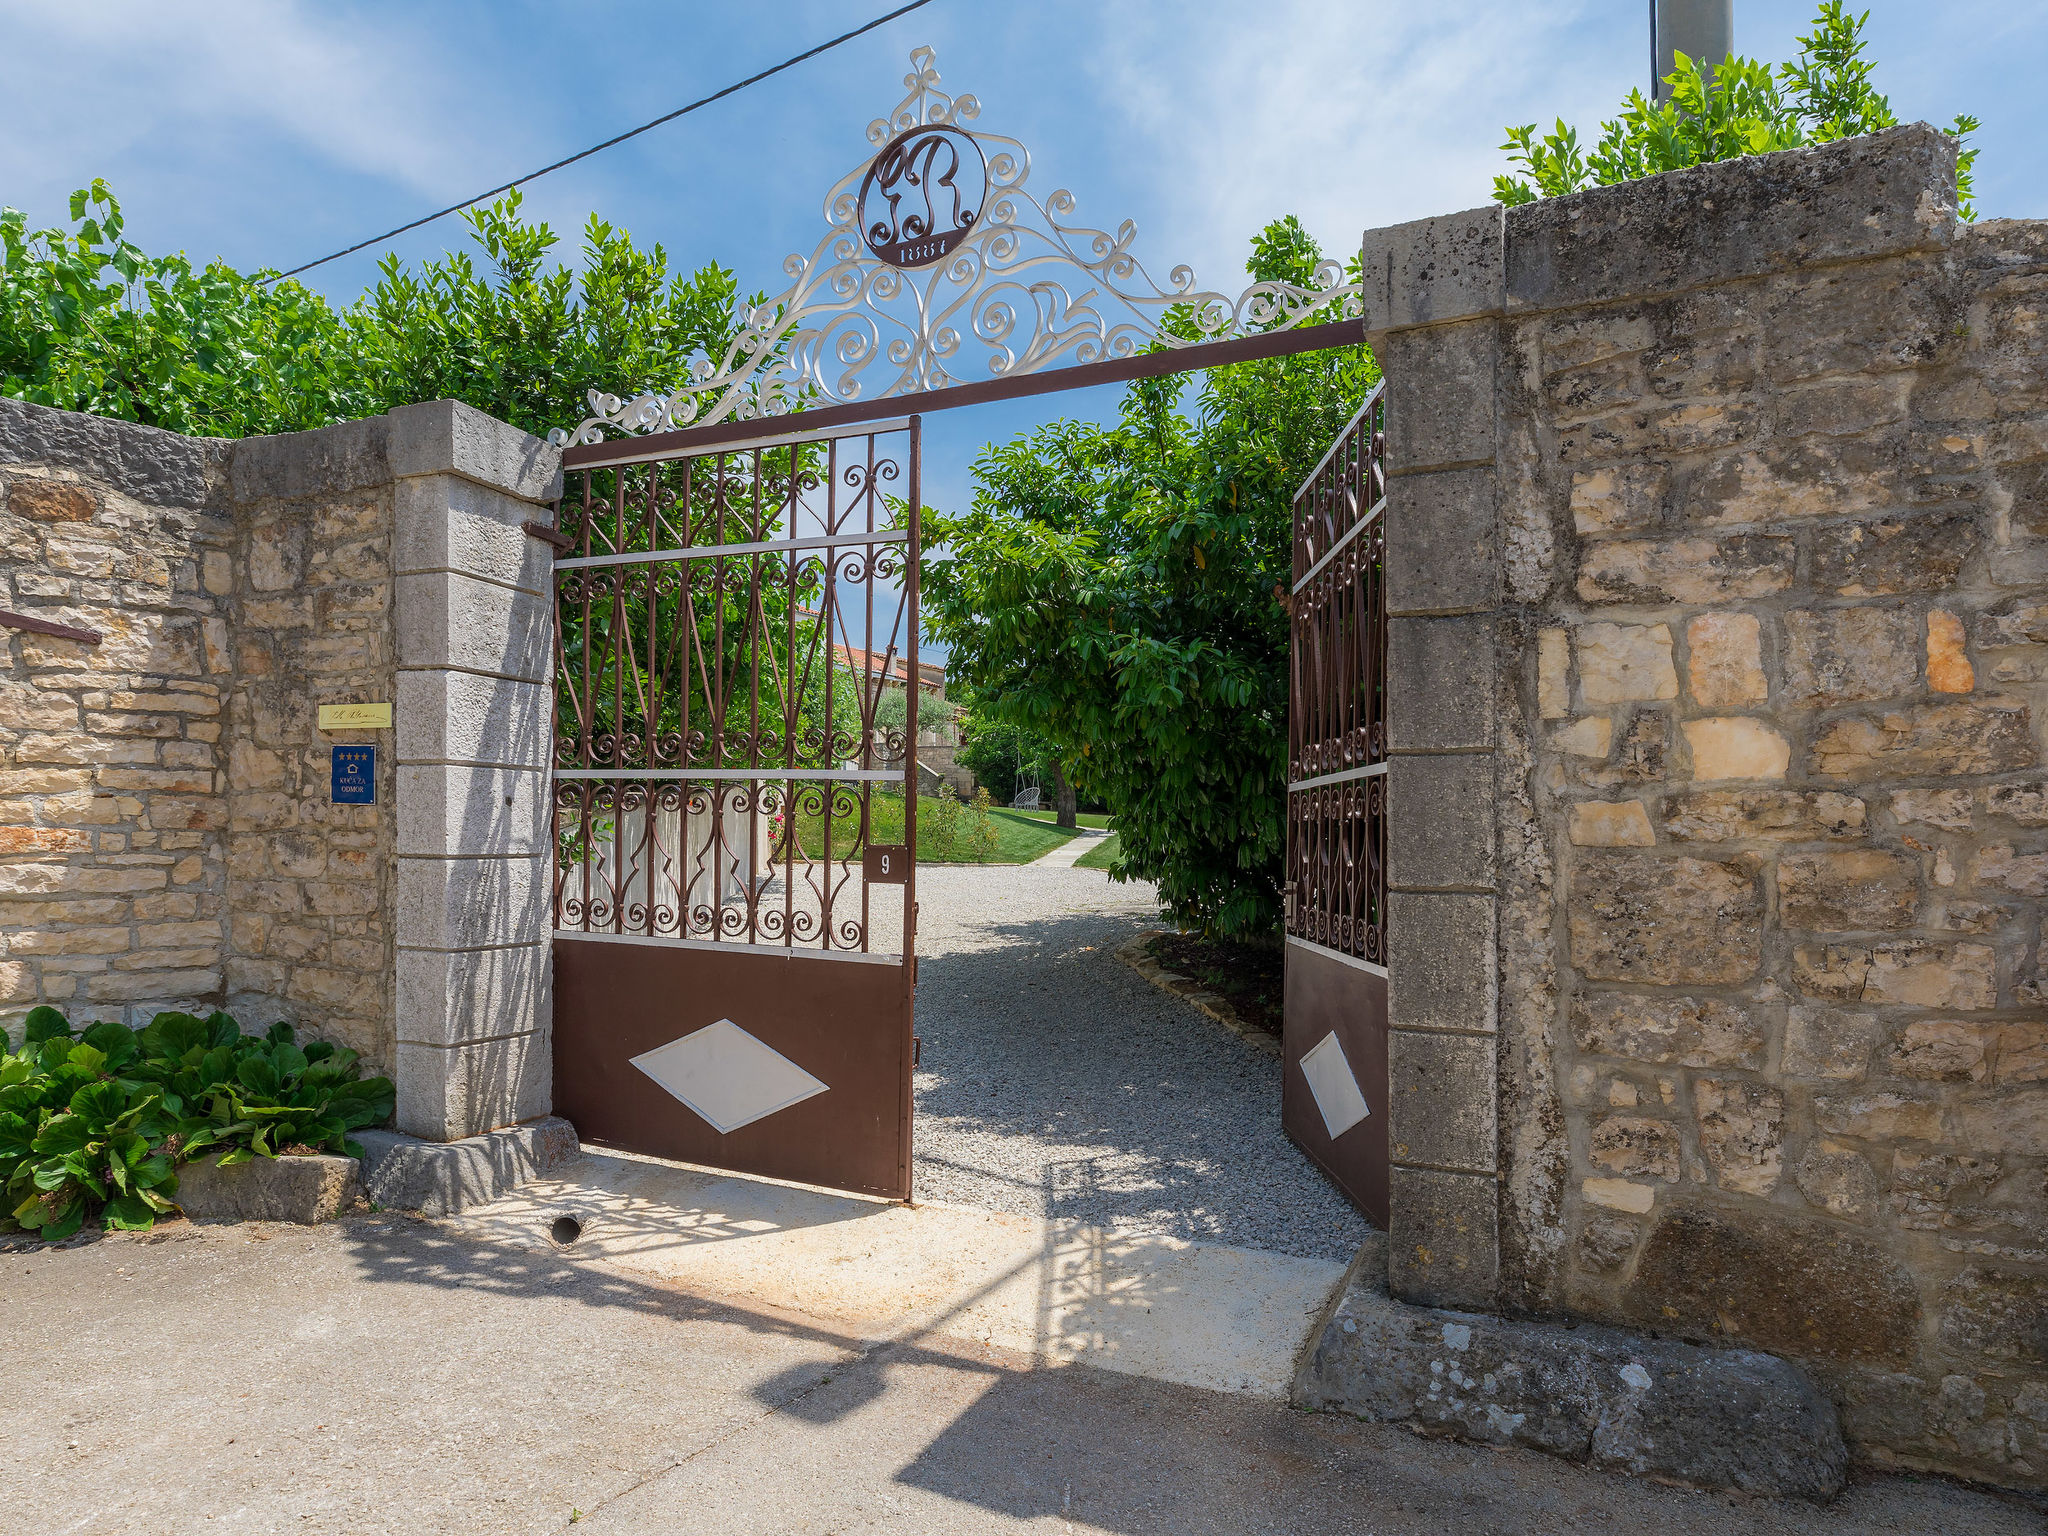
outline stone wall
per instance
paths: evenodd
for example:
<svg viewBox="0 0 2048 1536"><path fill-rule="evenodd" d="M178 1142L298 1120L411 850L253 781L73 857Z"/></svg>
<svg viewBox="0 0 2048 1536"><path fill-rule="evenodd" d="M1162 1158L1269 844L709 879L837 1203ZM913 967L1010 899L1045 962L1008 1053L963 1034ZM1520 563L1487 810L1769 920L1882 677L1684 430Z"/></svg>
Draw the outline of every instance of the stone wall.
<svg viewBox="0 0 2048 1536"><path fill-rule="evenodd" d="M1803 1360L1834 1394L1859 1453L2016 1484L2048 1484L2048 1035L2039 941L2048 877L2048 322L2048 225L1955 223L1952 146L1922 128L1367 235L1371 331L1390 381L1389 575L1395 748L1437 759L1393 780L1394 1280L1402 1294L1747 1343Z"/></svg>
<svg viewBox="0 0 2048 1536"><path fill-rule="evenodd" d="M450 401L311 432L222 444L0 400L0 534L23 556L7 565L4 608L106 634L99 647L1 627L9 669L0 687L0 1020L13 1027L36 1002L138 1023L163 1007L231 1008L248 1028L286 1017L396 1076L399 1128L442 1141L547 1113L550 1087L546 794L551 712L549 551L520 529L557 493L559 455L539 441ZM380 745L376 804L332 804L329 749L351 741ZM394 730L320 731L320 704L393 702Z"/></svg>
<svg viewBox="0 0 2048 1536"><path fill-rule="evenodd" d="M98 646L0 626L0 1018L12 1023L37 1002L56 1003L79 1017L130 1019L163 1004L218 1000L223 983L226 807L223 735L230 667L226 631L232 527L222 511L226 446L0 399L0 608L104 635Z"/></svg>

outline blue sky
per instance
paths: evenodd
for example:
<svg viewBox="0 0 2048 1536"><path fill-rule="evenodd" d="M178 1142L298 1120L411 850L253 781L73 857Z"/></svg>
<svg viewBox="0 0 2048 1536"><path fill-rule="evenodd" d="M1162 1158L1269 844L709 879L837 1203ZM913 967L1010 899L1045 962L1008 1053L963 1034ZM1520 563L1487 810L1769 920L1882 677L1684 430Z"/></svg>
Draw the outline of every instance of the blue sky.
<svg viewBox="0 0 2048 1536"><path fill-rule="evenodd" d="M688 266L718 260L750 287L778 288L783 257L816 244L825 188L866 156L865 124L898 101L911 47L933 45L946 89L980 97L983 127L1023 139L1034 154L1033 187L1071 187L1090 222L1137 221L1140 252L1156 273L1189 261L1208 285L1231 286L1256 227L1296 212L1333 254L1352 249L1364 228L1477 205L1487 200L1503 124L1564 117L1587 130L1647 73L1645 1L1381 0L938 0L851 45L534 185L528 208L571 236L592 209ZM137 244L250 267L289 266L390 227L684 103L892 7L887 0L758 0L735 6L460 0L309 4L298 0L0 1L0 197L39 224L60 220L69 190L104 175L122 199ZM1902 117L1944 122L1963 109L1982 117L1979 205L1987 216L2047 215L2048 0L1867 0L1879 82ZM927 500L948 505L968 494L967 464L980 444L1058 415L1108 415L1112 389L934 416L927 437ZM1737 49L1774 61L1791 55L1813 5L1736 0ZM344 303L375 279L372 253L309 273L308 281ZM462 239L452 218L392 243L415 261Z"/></svg>

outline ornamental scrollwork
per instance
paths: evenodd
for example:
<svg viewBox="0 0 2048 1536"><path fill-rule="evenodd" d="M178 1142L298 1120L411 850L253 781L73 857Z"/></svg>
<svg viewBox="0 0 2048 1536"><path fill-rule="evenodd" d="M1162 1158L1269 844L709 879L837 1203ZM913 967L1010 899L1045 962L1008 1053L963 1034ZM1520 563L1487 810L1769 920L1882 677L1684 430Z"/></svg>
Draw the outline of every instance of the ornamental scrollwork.
<svg viewBox="0 0 2048 1536"><path fill-rule="evenodd" d="M1266 280L1233 295L1198 287L1192 267L1177 265L1161 284L1135 255L1136 224L1126 219L1112 232L1079 222L1076 197L1064 188L1042 198L1029 187L1031 156L1021 141L965 126L981 117L976 97L943 93L932 48L914 49L903 101L868 127L871 156L832 185L823 203L828 230L809 257L793 253L783 264L790 285L776 297L742 312L740 331L718 358L698 357L687 378L668 389L624 397L591 390L589 418L548 438L559 446L783 414L801 408L914 395L974 381L1028 375L1062 362L1080 364L1132 357L1156 344L1174 348L1363 313L1359 293L1335 260L1319 264L1309 285Z"/></svg>

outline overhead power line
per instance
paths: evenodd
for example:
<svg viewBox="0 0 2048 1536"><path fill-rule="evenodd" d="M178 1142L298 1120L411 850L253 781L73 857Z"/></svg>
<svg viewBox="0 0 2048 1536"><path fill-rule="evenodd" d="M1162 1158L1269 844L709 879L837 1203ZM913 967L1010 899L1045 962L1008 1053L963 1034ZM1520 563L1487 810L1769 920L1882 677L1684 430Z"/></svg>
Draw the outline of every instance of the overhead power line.
<svg viewBox="0 0 2048 1536"><path fill-rule="evenodd" d="M700 99L523 176L405 224L279 274L265 281L276 281L293 276L377 244L509 191L725 98L876 29L931 2L927 0L911 1L866 23Z"/></svg>

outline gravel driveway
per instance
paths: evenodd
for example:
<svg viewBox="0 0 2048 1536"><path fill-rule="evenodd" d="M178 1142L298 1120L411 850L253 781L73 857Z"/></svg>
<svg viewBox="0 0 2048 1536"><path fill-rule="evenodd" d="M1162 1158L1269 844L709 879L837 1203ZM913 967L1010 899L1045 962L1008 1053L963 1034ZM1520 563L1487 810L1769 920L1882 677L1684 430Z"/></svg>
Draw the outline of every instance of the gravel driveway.
<svg viewBox="0 0 2048 1536"><path fill-rule="evenodd" d="M918 871L920 965L916 1015L923 1062L916 1075L915 1196L920 1199L1052 1217L1317 1258L1348 1261L1370 1227L1287 1140L1279 1127L1280 1066L1186 1004L1152 987L1115 959L1114 951L1136 931L1159 921L1151 886L1111 884L1099 870L1028 867L925 867Z"/></svg>

